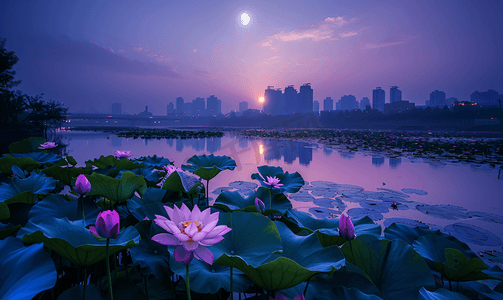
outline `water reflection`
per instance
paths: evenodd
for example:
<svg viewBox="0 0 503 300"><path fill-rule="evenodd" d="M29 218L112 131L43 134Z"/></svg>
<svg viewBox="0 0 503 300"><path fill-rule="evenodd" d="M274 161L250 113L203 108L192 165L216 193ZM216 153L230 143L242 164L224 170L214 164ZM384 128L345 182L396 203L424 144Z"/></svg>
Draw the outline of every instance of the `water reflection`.
<svg viewBox="0 0 503 300"><path fill-rule="evenodd" d="M282 158L285 163L291 164L298 158L300 164L309 165L313 158L313 153L312 149L313 145L305 142L288 141L272 140L263 140L263 149L264 159L268 161L273 160L281 160Z"/></svg>
<svg viewBox="0 0 503 300"><path fill-rule="evenodd" d="M381 156L372 156L372 165L373 165L379 168L380 166L384 164L385 160L385 158Z"/></svg>
<svg viewBox="0 0 503 300"><path fill-rule="evenodd" d="M345 159L353 159L355 156L355 152L340 152L340 156Z"/></svg>
<svg viewBox="0 0 503 300"><path fill-rule="evenodd" d="M389 158L389 167L393 169L396 169L401 163L401 158Z"/></svg>

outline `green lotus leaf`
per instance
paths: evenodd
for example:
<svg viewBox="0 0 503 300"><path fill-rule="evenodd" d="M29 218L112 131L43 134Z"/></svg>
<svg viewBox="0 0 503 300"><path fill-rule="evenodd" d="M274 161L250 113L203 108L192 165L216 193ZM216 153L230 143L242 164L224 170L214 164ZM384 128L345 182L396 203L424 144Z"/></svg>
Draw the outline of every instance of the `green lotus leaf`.
<svg viewBox="0 0 503 300"><path fill-rule="evenodd" d="M155 278L161 279L168 276L171 276L169 261L170 254L167 247L151 240L153 236L159 233L165 233L164 230L151 221L141 221L134 226L140 234L140 242L138 246L133 247L130 251L133 262L140 263L141 273L146 275L153 274Z"/></svg>
<svg viewBox="0 0 503 300"><path fill-rule="evenodd" d="M15 226L11 223L6 224L0 223L0 240L2 240L9 236L13 235L22 227L21 225L17 225Z"/></svg>
<svg viewBox="0 0 503 300"><path fill-rule="evenodd" d="M478 258L472 258L470 259L466 258L462 252L458 250L449 248L444 249L445 257L445 262L442 263L436 262L435 263L440 272L447 280L454 281L472 281L488 279L500 279L481 272L482 271L487 269L487 266Z"/></svg>
<svg viewBox="0 0 503 300"><path fill-rule="evenodd" d="M313 297L308 299L319 300L331 299L344 300L381 300L382 298L378 296L371 294L367 294L363 292L356 288L348 288L344 286L339 286L339 287L319 292L313 295Z"/></svg>
<svg viewBox="0 0 503 300"><path fill-rule="evenodd" d="M58 296L57 300L69 300L82 299L84 291L84 285L76 285L64 291ZM106 300L110 298L101 297L101 292L96 284L92 283L86 286L86 299L99 300Z"/></svg>
<svg viewBox="0 0 503 300"><path fill-rule="evenodd" d="M17 237L22 237L23 242L28 243L43 243L45 247L49 248L76 265L83 266L88 266L106 258L106 240L98 241L85 226L85 222L81 220L72 222L66 218L61 219L49 219L37 224L30 222L18 232ZM121 230L117 239L110 239L109 252L110 255L134 246L139 244L140 236L138 232L134 227L131 226Z"/></svg>
<svg viewBox="0 0 503 300"><path fill-rule="evenodd" d="M431 292L425 289L426 288L421 288L419 298L417 299L422 300L469 300L469 298L459 293L447 290L447 289L442 288L438 289L433 292Z"/></svg>
<svg viewBox="0 0 503 300"><path fill-rule="evenodd" d="M138 196L133 196L127 203L128 210L132 212L136 209L145 205L152 204L152 203L161 202L165 195L166 195L167 191L162 189L149 187L145 191L142 197L143 198L136 197Z"/></svg>
<svg viewBox="0 0 503 300"><path fill-rule="evenodd" d="M224 253L213 264L220 264L230 266L239 269L244 273L257 285L261 288L270 291L275 291L289 288L301 283L317 274L325 273L321 271L312 271L305 268L289 258L283 257L278 257L272 261L264 263L257 267L254 267L248 264L238 256L233 256L231 257Z"/></svg>
<svg viewBox="0 0 503 300"><path fill-rule="evenodd" d="M91 185L91 191L86 195L98 195L115 202L122 202L128 200L133 196L135 191L137 191L141 197L147 188L146 183L142 176L137 176L133 173L129 171L125 171L120 179L112 178L108 176L96 173L93 173L87 177Z"/></svg>
<svg viewBox="0 0 503 300"><path fill-rule="evenodd" d="M42 165L41 164L37 162L32 158L30 157L16 158L9 155L4 155L0 160L0 172L3 173L11 175L12 173L12 166L17 166L21 168L22 170L26 170L30 172L40 167Z"/></svg>
<svg viewBox="0 0 503 300"><path fill-rule="evenodd" d="M0 202L0 220L10 219L10 211L7 204L4 202Z"/></svg>
<svg viewBox="0 0 503 300"><path fill-rule="evenodd" d="M86 161L86 168L91 168L91 166L95 166L99 169L101 169L101 173L105 172L107 176L115 177L122 170L131 170L144 167L144 165L140 163L136 163L132 161L127 158L118 159L112 155L106 156L101 155L100 158ZM100 170L96 170L97 173Z"/></svg>
<svg viewBox="0 0 503 300"><path fill-rule="evenodd" d="M234 170L236 166L235 161L231 158L227 156L216 156L212 154L208 155L194 155L187 161L188 165L182 165L182 170L191 172L205 180L210 180L220 173L222 171L227 169Z"/></svg>
<svg viewBox="0 0 503 300"><path fill-rule="evenodd" d="M163 167L163 166L171 164L170 160L161 156L153 155L155 156L151 156L141 157L137 159L132 159L132 161L143 163L146 166L151 165L149 166L159 167Z"/></svg>
<svg viewBox="0 0 503 300"><path fill-rule="evenodd" d="M179 171L174 171L166 179L163 184L162 189L167 190L185 192L185 193L194 194L198 193L198 189L202 187L202 183L194 176L189 175Z"/></svg>
<svg viewBox="0 0 503 300"><path fill-rule="evenodd" d="M15 165L14 164L11 168L13 173L13 176L17 177L21 179L25 179L29 174L29 172L27 171L22 170L21 168Z"/></svg>
<svg viewBox="0 0 503 300"><path fill-rule="evenodd" d="M57 272L54 264L51 258L41 245L36 245L24 246L22 240L14 237L8 237L0 242L0 253L3 253L0 257L0 299L10 299L29 300L33 298L40 292L54 287L57 280Z"/></svg>
<svg viewBox="0 0 503 300"><path fill-rule="evenodd" d="M290 174L287 172L283 172L283 169L280 167L266 166L260 166L256 169L258 169L259 173L253 173L250 178L254 179L259 180L262 186L269 189L271 187L263 182L268 176L277 178L280 180L280 184L284 184L278 189L271 189L275 193L285 193L283 192L292 193L297 193L304 184L304 181L301 175L297 172Z"/></svg>
<svg viewBox="0 0 503 300"><path fill-rule="evenodd" d="M277 251L282 249L280 235L276 226L270 219L257 213L234 212L230 213L219 213L219 220L218 225L225 225L232 229L230 232L224 235L224 240L208 248L214 253L215 260L223 254L231 256L238 256L248 264L257 267L269 258L273 252Z"/></svg>
<svg viewBox="0 0 503 300"><path fill-rule="evenodd" d="M426 263L416 251L409 245L403 241L399 240L388 241L387 239L379 240L375 237L370 235L361 235L343 245L341 249L344 253L348 261L364 271L380 291L383 297L387 299L414 299L418 297L420 288L425 287L430 289L434 289L434 281L430 269Z"/></svg>
<svg viewBox="0 0 503 300"><path fill-rule="evenodd" d="M41 170L44 174L57 180L71 187L74 187L75 179L81 174L89 175L92 171L89 169L79 168L73 167L67 168L69 167L62 167L58 165L52 165L51 167Z"/></svg>
<svg viewBox="0 0 503 300"><path fill-rule="evenodd" d="M9 149L10 153L24 153L41 151L41 150L37 148L42 144L46 142L46 139L45 139L41 137L30 137L17 142L12 143L9 145Z"/></svg>
<svg viewBox="0 0 503 300"><path fill-rule="evenodd" d="M153 165L152 165L142 168L132 169L131 172L132 172L136 175L142 175L143 177L146 181L151 181L155 187L157 185L156 184L159 180L161 176L161 174L155 170ZM121 170L116 177L116 178L120 178L125 171L126 170Z"/></svg>
<svg viewBox="0 0 503 300"><path fill-rule="evenodd" d="M11 198L22 192L29 191L36 195L41 194L45 194L49 193L55 189L57 184L56 180L41 173L38 174L33 172L27 179L13 178L9 184L3 183L0 186L0 202L14 203Z"/></svg>
<svg viewBox="0 0 503 300"><path fill-rule="evenodd" d="M37 162L41 164L50 164L57 163L61 158L61 156L56 154L51 153L37 152L32 152L28 153L12 153L9 155L16 158L20 158L27 157L34 159Z"/></svg>
<svg viewBox="0 0 503 300"><path fill-rule="evenodd" d="M255 205L255 199L258 198L264 202L266 209L270 208L279 212L283 213L292 208L291 202L282 194L273 194L272 197L273 199L271 208L270 198L268 189L260 187L258 190L245 199L239 192L233 191L235 192L224 191L219 195L215 201L214 205L218 206L219 205L223 205L229 209L229 210L244 209L247 207Z"/></svg>
<svg viewBox="0 0 503 300"><path fill-rule="evenodd" d="M86 225L94 225L96 218L100 211L100 207L93 201L87 198L72 201L68 201L58 194L56 195L51 195L45 198L32 208L28 216L31 222L36 223L40 223L47 219L56 219L67 218L71 221L75 221L82 220L82 205L81 203L83 200L85 216L86 216L85 223Z"/></svg>

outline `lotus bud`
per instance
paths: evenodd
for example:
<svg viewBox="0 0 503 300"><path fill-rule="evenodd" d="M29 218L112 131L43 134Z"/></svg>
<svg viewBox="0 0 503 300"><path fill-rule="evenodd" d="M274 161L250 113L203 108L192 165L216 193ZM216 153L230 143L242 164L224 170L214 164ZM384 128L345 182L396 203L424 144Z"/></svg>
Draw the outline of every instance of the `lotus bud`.
<svg viewBox="0 0 503 300"><path fill-rule="evenodd" d="M91 185L89 181L84 174L80 174L77 178L76 182L75 183L75 191L81 195L87 194L87 193L91 191Z"/></svg>
<svg viewBox="0 0 503 300"><path fill-rule="evenodd" d="M257 212L262 213L264 210L265 212L265 204L258 198L256 198L255 201L255 206L257 210Z"/></svg>
<svg viewBox="0 0 503 300"><path fill-rule="evenodd" d="M343 214L342 214L339 221L339 235L344 239L348 241L354 239L356 236L354 226L350 218Z"/></svg>
<svg viewBox="0 0 503 300"><path fill-rule="evenodd" d="M90 230L93 235L97 234L99 236L103 238L117 238L119 234L120 228L120 218L118 212L114 211L107 210L99 213L96 220L95 227L91 226Z"/></svg>

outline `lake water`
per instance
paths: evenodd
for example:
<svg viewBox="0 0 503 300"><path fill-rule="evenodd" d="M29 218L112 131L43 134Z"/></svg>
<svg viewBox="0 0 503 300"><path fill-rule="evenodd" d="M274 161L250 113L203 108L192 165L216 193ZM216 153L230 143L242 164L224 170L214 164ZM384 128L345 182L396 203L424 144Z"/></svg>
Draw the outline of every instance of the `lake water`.
<svg viewBox="0 0 503 300"><path fill-rule="evenodd" d="M228 135L221 138L145 140L119 137L108 133L74 131L62 132L67 154L73 156L81 166L87 160L113 154L117 150L130 150L133 158L156 155L167 158L180 168L192 155L210 154L231 156L237 163L235 171L225 170L210 181L210 192L220 187L228 187L230 183L237 181L258 182L251 179L251 175L258 172L256 167L262 165L279 166L288 172L299 172L306 182L314 183L301 190L300 202L292 199L293 207L300 211L322 212L318 216L330 217L329 213L338 208L331 208L330 200L312 202L313 194L315 199L339 199L345 205L332 217L338 217L341 211L347 212L353 208L370 207L382 212L382 218L374 216L377 225L390 218L404 218L424 222L433 228L449 232L467 243L476 252L484 250L502 250L503 232L503 173L498 181L498 169L483 165L474 165L404 158L393 159L370 153L343 153L318 144L303 142L258 139ZM340 186L332 195L318 193L330 185L319 180L360 187ZM398 210L392 210L389 203L393 200L401 203ZM436 207L424 206L426 212L417 210L417 205L444 205ZM209 194L215 199L216 194Z"/></svg>

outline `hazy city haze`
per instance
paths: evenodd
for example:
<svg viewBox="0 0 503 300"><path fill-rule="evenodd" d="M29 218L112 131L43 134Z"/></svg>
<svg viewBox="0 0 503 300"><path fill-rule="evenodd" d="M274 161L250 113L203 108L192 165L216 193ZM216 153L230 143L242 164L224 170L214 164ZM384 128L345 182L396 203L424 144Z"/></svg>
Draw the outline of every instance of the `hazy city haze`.
<svg viewBox="0 0 503 300"><path fill-rule="evenodd" d="M15 67L17 79L24 81L18 88L31 95L45 93L45 98L63 102L73 111L84 111L90 108L105 112L113 103L122 103L122 112L138 113L148 106L153 115L164 115L169 102L175 103L177 97L183 97L186 102L214 95L220 99L223 113L238 109L239 102L247 100L249 108L262 108L258 101L268 86L284 89L292 84L298 92L303 83L311 83L314 93L313 99L322 103L327 96L337 101L344 95L354 95L359 102L364 97L371 99L374 88L381 87L386 91L386 103L390 102L389 86L399 86L403 99L423 106L434 90L444 91L447 98L455 97L460 101L468 101L474 91L484 92L492 88L502 94L503 46L502 31L503 1L203 1L154 1L131 3L120 1L1 1L0 6L0 38L7 38L6 47L20 58ZM243 25L247 19L240 16L245 12L249 15L249 24Z"/></svg>

